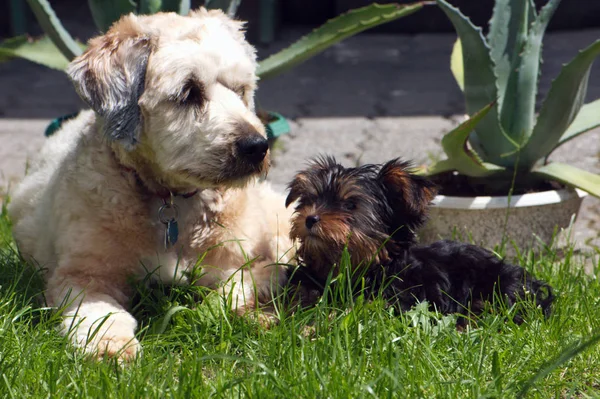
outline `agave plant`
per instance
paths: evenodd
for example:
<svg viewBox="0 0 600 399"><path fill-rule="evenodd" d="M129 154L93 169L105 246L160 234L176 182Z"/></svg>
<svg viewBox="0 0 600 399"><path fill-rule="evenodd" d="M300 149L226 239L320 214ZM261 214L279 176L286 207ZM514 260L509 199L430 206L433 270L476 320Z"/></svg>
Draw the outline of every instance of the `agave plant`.
<svg viewBox="0 0 600 399"><path fill-rule="evenodd" d="M447 158L431 166L426 173L433 175L451 171L492 184L506 183L505 190L516 181L525 184L543 180L558 181L600 197L600 176L563 163L548 162L548 157L556 148L574 138L600 125L600 100L584 105L591 65L600 52L600 39L583 49L568 63L564 65L559 75L555 78L538 114L535 109L544 33L561 0L549 0L538 12L532 0L496 0L487 36L456 8L444 0L435 0L455 27L458 37L451 59L451 69L458 84L464 93L467 112L470 118L443 138L442 145Z"/></svg>

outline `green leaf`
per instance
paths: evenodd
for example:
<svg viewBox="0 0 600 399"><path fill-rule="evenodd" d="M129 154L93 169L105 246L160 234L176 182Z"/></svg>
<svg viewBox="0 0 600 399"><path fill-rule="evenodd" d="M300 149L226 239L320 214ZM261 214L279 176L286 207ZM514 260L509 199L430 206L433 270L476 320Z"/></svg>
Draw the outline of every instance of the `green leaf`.
<svg viewBox="0 0 600 399"><path fill-rule="evenodd" d="M501 72L507 74L507 86L502 98L508 100L502 102L500 117L501 124L505 132L514 140L519 143L524 143L531 134L535 121L535 111L537 88L541 62L543 37L548 24L561 0L550 0L542 9L539 15L527 33L527 11L519 16L519 38L514 44L515 58L509 69ZM523 0L522 4L529 4Z"/></svg>
<svg viewBox="0 0 600 399"><path fill-rule="evenodd" d="M518 66L522 49L527 37L529 16L529 2L521 0L496 0L487 38L491 49L490 53L494 66L494 70L499 97L498 101L500 110L501 109L508 81L511 71Z"/></svg>
<svg viewBox="0 0 600 399"><path fill-rule="evenodd" d="M496 78L493 72L493 65L490 55L490 50L482 34L481 29L476 27L456 8L450 5L444 0L436 0L452 23L460 39L462 48L464 73L464 92L468 114L472 116L487 105L497 100ZM485 160L500 165L511 164L511 161L503 158L502 154L514 152L514 146L505 136L499 123L497 104L490 111L488 116L478 124L476 131L477 139L471 140L471 144Z"/></svg>
<svg viewBox="0 0 600 399"><path fill-rule="evenodd" d="M165 12L175 12L181 15L188 15L191 7L191 0L162 0L162 6L161 10Z"/></svg>
<svg viewBox="0 0 600 399"><path fill-rule="evenodd" d="M209 9L220 9L224 12L230 17L234 17L240 5L241 0L205 0L204 6Z"/></svg>
<svg viewBox="0 0 600 399"><path fill-rule="evenodd" d="M384 5L374 4L348 12L330 20L309 34L303 37L292 45L260 62L257 74L261 79L265 79L285 71L320 53L334 44L344 39L371 28L411 14L421 9L428 2L419 2L412 4L403 5L397 4L388 4Z"/></svg>
<svg viewBox="0 0 600 399"><path fill-rule="evenodd" d="M37 20L43 30L48 36L60 51L69 61L76 57L82 53L81 49L77 42L73 39L67 30L65 29L47 0L27 0L27 1Z"/></svg>
<svg viewBox="0 0 600 399"><path fill-rule="evenodd" d="M585 191L592 195L600 198L600 175L595 174L588 172L567 164L554 162L549 164L539 167L532 171L532 174L552 180L558 181Z"/></svg>
<svg viewBox="0 0 600 399"><path fill-rule="evenodd" d="M88 0L88 4L92 14L93 19L98 29L102 32L106 32L114 22L116 22L122 16L136 11L136 4L130 0Z"/></svg>
<svg viewBox="0 0 600 399"><path fill-rule="evenodd" d="M451 56L451 70L456 81L461 91L464 91L464 70L463 61L462 46L460 40L461 39L457 39L454 44Z"/></svg>
<svg viewBox="0 0 600 399"><path fill-rule="evenodd" d="M162 10L162 0L140 0L138 6L138 12L139 14L148 15L154 14Z"/></svg>
<svg viewBox="0 0 600 399"><path fill-rule="evenodd" d="M562 136L575 119L583 104L587 91L589 73L594 60L600 53L600 39L579 53L570 63L564 66L558 76L553 82L547 96L542 105L536 125L529 140L523 148L521 156L524 167L530 168L539 160L551 152L556 146Z"/></svg>
<svg viewBox="0 0 600 399"><path fill-rule="evenodd" d="M469 135L487 114L495 107L495 103L491 103L462 123L442 138L442 147L448 158L433 165L427 172L428 176L452 170L455 170L464 175L475 177L481 177L488 176L503 171L504 169L495 165L483 162L477 153L468 147L467 142Z"/></svg>
<svg viewBox="0 0 600 399"><path fill-rule="evenodd" d="M590 130L600 126L600 99L582 106L582 107L573 122L562 136L556 145L553 150L572 139Z"/></svg>
<svg viewBox="0 0 600 399"><path fill-rule="evenodd" d="M0 61L4 61L16 57L25 59L45 66L53 69L64 70L70 61L64 56L47 36L44 36L40 39L35 41L24 36L8 39L0 44ZM82 50L86 47L82 44L76 42Z"/></svg>

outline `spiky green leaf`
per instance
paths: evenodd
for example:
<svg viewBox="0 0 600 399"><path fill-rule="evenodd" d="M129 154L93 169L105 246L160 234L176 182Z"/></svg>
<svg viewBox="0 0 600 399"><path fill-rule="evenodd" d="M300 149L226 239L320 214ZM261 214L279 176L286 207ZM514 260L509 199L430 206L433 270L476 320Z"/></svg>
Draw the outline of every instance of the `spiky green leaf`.
<svg viewBox="0 0 600 399"><path fill-rule="evenodd" d="M88 4L92 14L93 19L97 28L102 32L106 32L114 22L115 22L122 16L136 11L136 4L131 0L88 0Z"/></svg>
<svg viewBox="0 0 600 399"><path fill-rule="evenodd" d="M168 12L175 12L181 15L186 15L189 13L191 6L191 0L162 0L162 4L161 11Z"/></svg>
<svg viewBox="0 0 600 399"><path fill-rule="evenodd" d="M139 0L138 7L138 12L139 14L150 15L160 11L162 7L162 0Z"/></svg>
<svg viewBox="0 0 600 399"><path fill-rule="evenodd" d="M37 20L41 27L67 60L71 60L81 54L81 48L64 27L56 15L50 4L47 0L27 0L27 1Z"/></svg>
<svg viewBox="0 0 600 399"><path fill-rule="evenodd" d="M442 138L442 147L448 158L435 164L428 170L427 174L431 175L441 173L446 171L455 170L465 175L475 177L484 177L501 171L504 169L495 165L483 162L476 152L468 147L467 141L470 134L476 127L494 107L496 103L491 103L462 123Z"/></svg>
<svg viewBox="0 0 600 399"><path fill-rule="evenodd" d="M580 110L573 122L561 137L559 141L554 148L555 149L574 138L590 130L600 126L600 99L591 103L585 104Z"/></svg>
<svg viewBox="0 0 600 399"><path fill-rule="evenodd" d="M467 17L463 15L460 11L443 0L436 0L453 25L460 39L463 53L464 83L464 92L468 114L472 116L487 105L497 100L497 92L493 70L493 65L490 55L490 50L480 28L475 27ZM480 155L487 161L499 165L503 165L507 163L502 154L514 152L514 146L506 137L499 124L497 104L478 125L475 131L478 138L470 142Z"/></svg>
<svg viewBox="0 0 600 399"><path fill-rule="evenodd" d="M535 110L538 80L541 62L543 37L549 22L561 0L551 0L543 7L527 34L526 27L528 19L528 15L519 15L520 32L519 40L515 41L513 50L515 54L514 61L508 70L502 73L509 73L505 92L500 113L500 121L505 132L515 141L519 143L524 143L531 133L535 122ZM523 0L523 6L529 3Z"/></svg>
<svg viewBox="0 0 600 399"><path fill-rule="evenodd" d="M64 70L70 61L65 57L48 37L44 36L38 40L33 40L23 36L14 38L8 39L0 43L0 62L16 57L25 59L45 66L53 69ZM81 49L86 48L83 44L76 42Z"/></svg>
<svg viewBox="0 0 600 399"><path fill-rule="evenodd" d="M593 196L600 197L600 176L567 164L561 163L553 162L539 167L532 171L533 176L534 175L561 182L570 186L575 187L587 192Z"/></svg>
<svg viewBox="0 0 600 399"><path fill-rule="evenodd" d="M428 2L419 2L412 4L403 5L397 4L390 4L382 5L376 4L353 10L332 19L299 40L289 47L275 54L260 62L257 74L263 79L268 78L285 71L318 54L338 42L365 30L397 19L411 14L421 9Z"/></svg>
<svg viewBox="0 0 600 399"><path fill-rule="evenodd" d="M542 105L537 121L530 138L522 150L521 158L524 167L531 168L539 159L544 157L551 152L565 132L575 119L583 104L587 90L590 69L595 59L600 53L600 39L581 52L570 62L563 67L557 78L553 81L547 96Z"/></svg>
<svg viewBox="0 0 600 399"><path fill-rule="evenodd" d="M454 77L461 91L464 91L464 70L463 61L462 46L460 40L461 39L457 39L454 44L451 56L451 70Z"/></svg>
<svg viewBox="0 0 600 399"><path fill-rule="evenodd" d="M498 92L498 97L499 108L502 109L504 96L511 71L518 67L522 49L528 34L529 16L529 9L530 5L529 1L517 0L496 0L487 38L491 49L490 53L494 66L494 70Z"/></svg>

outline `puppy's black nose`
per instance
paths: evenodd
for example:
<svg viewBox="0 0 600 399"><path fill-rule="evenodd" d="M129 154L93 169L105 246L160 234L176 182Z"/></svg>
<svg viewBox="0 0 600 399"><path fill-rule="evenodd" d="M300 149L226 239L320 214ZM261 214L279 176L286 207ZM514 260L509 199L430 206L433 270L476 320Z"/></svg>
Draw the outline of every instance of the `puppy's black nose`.
<svg viewBox="0 0 600 399"><path fill-rule="evenodd" d="M305 224L307 228L308 229L310 230L314 225L320 221L320 217L317 215L309 215L306 219Z"/></svg>
<svg viewBox="0 0 600 399"><path fill-rule="evenodd" d="M258 163L262 161L265 157L268 150L268 141L263 137L259 135L251 135L240 138L236 143L237 148L239 155L252 163Z"/></svg>

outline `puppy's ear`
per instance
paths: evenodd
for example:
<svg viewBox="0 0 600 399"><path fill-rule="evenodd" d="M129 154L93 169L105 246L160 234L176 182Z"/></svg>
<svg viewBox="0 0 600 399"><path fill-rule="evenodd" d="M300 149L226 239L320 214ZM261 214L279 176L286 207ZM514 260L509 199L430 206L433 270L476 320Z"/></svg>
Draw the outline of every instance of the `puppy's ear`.
<svg viewBox="0 0 600 399"><path fill-rule="evenodd" d="M81 98L97 113L104 119L104 132L109 139L120 141L128 149L133 148L139 139L139 133L141 126L141 114L138 101L144 89L145 73L152 46L150 38L142 33L136 16L130 14L117 21L106 34L90 40L88 49L68 66L67 72Z"/></svg>
<svg viewBox="0 0 600 399"><path fill-rule="evenodd" d="M300 198L301 195L306 191L306 187L308 182L308 175L303 172L299 172L294 178L290 184L288 185L289 193L286 199L285 204L286 208L295 201Z"/></svg>
<svg viewBox="0 0 600 399"><path fill-rule="evenodd" d="M406 226L412 229L418 228L425 221L428 208L431 201L437 193L435 185L427 178L411 173L412 167L410 163L395 159L383 165L378 176L379 181L383 188L389 205L393 211L392 224L391 228L396 229L401 226Z"/></svg>

